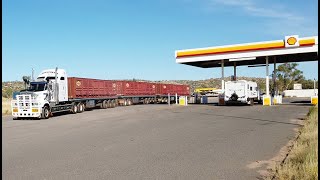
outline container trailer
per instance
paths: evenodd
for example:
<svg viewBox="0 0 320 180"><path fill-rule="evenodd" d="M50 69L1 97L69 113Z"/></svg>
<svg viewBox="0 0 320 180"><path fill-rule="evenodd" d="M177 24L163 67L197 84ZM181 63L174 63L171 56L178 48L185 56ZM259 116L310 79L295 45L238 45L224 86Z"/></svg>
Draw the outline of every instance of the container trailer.
<svg viewBox="0 0 320 180"><path fill-rule="evenodd" d="M28 88L15 94L11 103L12 109L12 115L15 119L22 118L48 118L57 112L69 111L72 113L80 113L90 108L99 107L104 109L107 108L113 108L120 105L125 106L141 103L146 104L174 101L176 96L189 96L190 94L188 85L175 84L167 84L148 82L117 80L104 80L73 77L68 77L65 70L56 68L42 71L35 81L31 82Z"/></svg>

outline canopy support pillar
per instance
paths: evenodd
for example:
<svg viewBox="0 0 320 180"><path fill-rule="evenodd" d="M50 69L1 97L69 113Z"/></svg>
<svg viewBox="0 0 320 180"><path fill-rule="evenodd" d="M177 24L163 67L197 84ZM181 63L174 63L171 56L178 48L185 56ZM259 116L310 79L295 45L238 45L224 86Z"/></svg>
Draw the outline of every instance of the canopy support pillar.
<svg viewBox="0 0 320 180"><path fill-rule="evenodd" d="M236 81L237 77L236 79L237 76L236 75L236 62L234 62L234 79L232 80Z"/></svg>
<svg viewBox="0 0 320 180"><path fill-rule="evenodd" d="M266 95L269 96L270 95L269 90L269 67L268 69L269 65L268 58L269 58L267 55L266 60Z"/></svg>
<svg viewBox="0 0 320 180"><path fill-rule="evenodd" d="M222 81L221 90L222 88L222 93L224 93L224 83L225 85L224 80L224 60L221 60L221 68L222 72L221 70Z"/></svg>

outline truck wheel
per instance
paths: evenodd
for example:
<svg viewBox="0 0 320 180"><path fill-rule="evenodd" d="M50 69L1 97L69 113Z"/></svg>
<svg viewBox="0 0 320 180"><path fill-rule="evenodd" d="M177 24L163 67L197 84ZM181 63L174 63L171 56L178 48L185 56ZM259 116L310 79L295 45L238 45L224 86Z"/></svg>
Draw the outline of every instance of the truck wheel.
<svg viewBox="0 0 320 180"><path fill-rule="evenodd" d="M81 103L79 103L77 109L78 107L78 112L80 113L84 111L84 105Z"/></svg>
<svg viewBox="0 0 320 180"><path fill-rule="evenodd" d="M123 106L127 106L127 99L123 99Z"/></svg>
<svg viewBox="0 0 320 180"><path fill-rule="evenodd" d="M111 100L111 108L113 108L117 105L115 105L115 100Z"/></svg>
<svg viewBox="0 0 320 180"><path fill-rule="evenodd" d="M75 104L73 104L72 109L72 113L75 114L78 112L78 106Z"/></svg>
<svg viewBox="0 0 320 180"><path fill-rule="evenodd" d="M115 102L115 106L116 108L119 104L118 105L118 100L115 99L114 102Z"/></svg>
<svg viewBox="0 0 320 180"><path fill-rule="evenodd" d="M127 103L129 106L132 105L132 100L130 99L128 99L128 103Z"/></svg>
<svg viewBox="0 0 320 180"><path fill-rule="evenodd" d="M101 105L101 108L106 109L107 107L107 102L108 101L104 100Z"/></svg>
<svg viewBox="0 0 320 180"><path fill-rule="evenodd" d="M42 118L47 119L48 119L50 115L50 111L48 106L45 106L42 111Z"/></svg>
<svg viewBox="0 0 320 180"><path fill-rule="evenodd" d="M107 100L106 104L106 108L111 108L111 101L109 100Z"/></svg>

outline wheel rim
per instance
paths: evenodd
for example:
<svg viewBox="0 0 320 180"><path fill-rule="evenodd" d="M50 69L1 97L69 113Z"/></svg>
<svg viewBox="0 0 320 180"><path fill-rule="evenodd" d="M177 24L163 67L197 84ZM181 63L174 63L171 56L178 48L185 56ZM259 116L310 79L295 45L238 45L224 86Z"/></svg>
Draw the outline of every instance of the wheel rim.
<svg viewBox="0 0 320 180"><path fill-rule="evenodd" d="M78 106L74 105L74 110L75 114L77 111L77 107Z"/></svg>
<svg viewBox="0 0 320 180"><path fill-rule="evenodd" d="M80 113L81 112L83 111L83 107L82 104L80 104L79 109Z"/></svg>

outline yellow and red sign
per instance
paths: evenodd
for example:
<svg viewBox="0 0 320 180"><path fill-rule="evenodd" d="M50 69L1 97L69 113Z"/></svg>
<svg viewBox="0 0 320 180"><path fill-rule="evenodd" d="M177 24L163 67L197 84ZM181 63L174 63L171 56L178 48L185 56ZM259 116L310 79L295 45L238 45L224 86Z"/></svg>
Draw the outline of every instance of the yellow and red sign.
<svg viewBox="0 0 320 180"><path fill-rule="evenodd" d="M299 39L298 35L293 35L291 36L285 36L285 45L286 49L288 47L296 47L300 46Z"/></svg>

